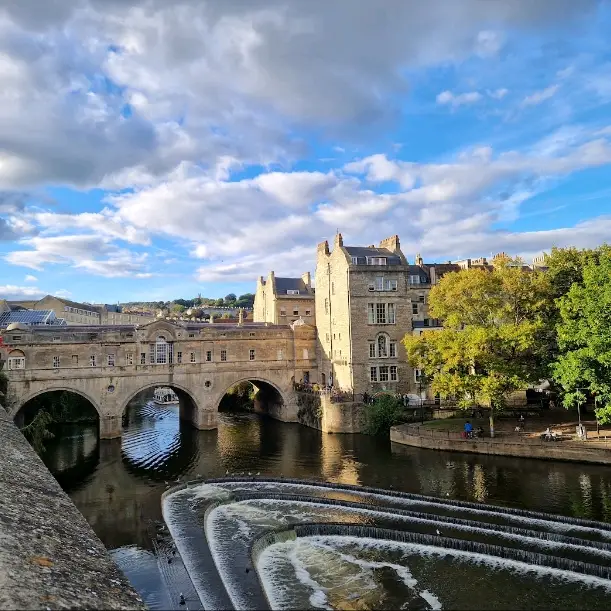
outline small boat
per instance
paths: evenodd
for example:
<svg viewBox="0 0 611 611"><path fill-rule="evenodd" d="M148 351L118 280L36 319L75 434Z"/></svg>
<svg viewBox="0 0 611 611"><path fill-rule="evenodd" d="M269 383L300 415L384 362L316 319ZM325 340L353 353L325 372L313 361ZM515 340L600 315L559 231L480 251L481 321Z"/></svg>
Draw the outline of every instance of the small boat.
<svg viewBox="0 0 611 611"><path fill-rule="evenodd" d="M175 392L171 388L167 387L156 387L154 393L154 402L158 404L165 405L173 405L179 403L179 399Z"/></svg>

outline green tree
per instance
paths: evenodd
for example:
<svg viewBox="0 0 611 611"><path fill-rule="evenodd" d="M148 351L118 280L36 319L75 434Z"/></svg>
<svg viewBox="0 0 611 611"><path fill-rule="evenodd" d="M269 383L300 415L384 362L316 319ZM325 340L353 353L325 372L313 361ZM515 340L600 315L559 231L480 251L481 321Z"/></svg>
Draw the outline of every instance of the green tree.
<svg viewBox="0 0 611 611"><path fill-rule="evenodd" d="M596 418L603 423L611 423L611 253L602 251L599 257L590 257L583 270L583 277L580 283L574 282L566 295L558 300L561 320L557 328L560 353L554 368L554 378L563 390L563 404L568 408L585 402L587 392L597 395Z"/></svg>
<svg viewBox="0 0 611 611"><path fill-rule="evenodd" d="M224 299L222 298L217 298L214 304L217 307L223 307L225 304Z"/></svg>
<svg viewBox="0 0 611 611"><path fill-rule="evenodd" d="M364 422L363 430L366 434L375 435L389 435L390 429L394 425L399 423L402 410L401 404L395 397L384 394L377 396L373 403L365 406L363 414Z"/></svg>
<svg viewBox="0 0 611 611"><path fill-rule="evenodd" d="M236 299L236 295L233 293L229 293L231 294L226 295L224 299L225 303L228 305L235 303L237 298Z"/></svg>
<svg viewBox="0 0 611 611"><path fill-rule="evenodd" d="M431 316L444 320L444 329L426 332L421 335L406 335L403 340L410 364L424 371L432 390L445 398L452 398L463 408L484 404L490 406L490 433L494 436L494 411L503 407L509 394L541 380L545 372L546 337L541 333L544 328L544 319L549 299L549 288L545 274L538 271L525 271L520 259L496 258L493 271L476 268L446 274L430 292L429 309Z"/></svg>
<svg viewBox="0 0 611 611"><path fill-rule="evenodd" d="M180 314L185 311L185 306L181 304L177 303L174 303L171 308L172 313Z"/></svg>

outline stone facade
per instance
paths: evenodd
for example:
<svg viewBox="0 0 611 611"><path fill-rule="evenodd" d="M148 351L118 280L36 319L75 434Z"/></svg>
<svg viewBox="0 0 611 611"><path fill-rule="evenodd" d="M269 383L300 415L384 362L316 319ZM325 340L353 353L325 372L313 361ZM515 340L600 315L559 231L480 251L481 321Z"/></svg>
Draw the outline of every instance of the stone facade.
<svg viewBox="0 0 611 611"><path fill-rule="evenodd" d="M249 380L275 400L270 401L270 414L282 420L296 421L296 407L292 382L308 377L313 383L317 381L315 328L302 323L287 327L251 324L240 325L173 323L166 321L157 321L143 326L28 328L6 331L0 334L9 366L6 371L9 380L6 407L14 418L26 402L45 391L71 390L88 399L99 413L101 438L120 437L122 415L129 401L141 391L158 386L171 386L185 400L181 401L182 417L201 429L216 428L218 407L227 390L238 382ZM13 359L24 359L23 366L12 368Z"/></svg>
<svg viewBox="0 0 611 611"><path fill-rule="evenodd" d="M56 317L64 319L68 325L96 325L100 324L100 314L94 306L63 299L55 296L48 295L35 303L32 309L39 310L51 310L55 312Z"/></svg>
<svg viewBox="0 0 611 611"><path fill-rule="evenodd" d="M400 247L399 237L395 235L382 241L379 246L357 247L344 246L342 236L338 232L331 252L327 241L318 244L315 282L319 377L323 383L358 394L384 391L423 395L427 391L420 386L418 372L409 367L401 339L406 335L440 327L439 321L431 319L428 314L428 292L444 273L458 269L454 264L428 265L418 256L414 264L410 265Z"/></svg>
<svg viewBox="0 0 611 611"><path fill-rule="evenodd" d="M253 311L253 322L265 322L282 325L290 324L299 319L312 326L316 325L315 310L315 297L311 282L311 276L309 272L304 273L301 278L286 278L276 277L272 270L266 280L262 277L258 278Z"/></svg>

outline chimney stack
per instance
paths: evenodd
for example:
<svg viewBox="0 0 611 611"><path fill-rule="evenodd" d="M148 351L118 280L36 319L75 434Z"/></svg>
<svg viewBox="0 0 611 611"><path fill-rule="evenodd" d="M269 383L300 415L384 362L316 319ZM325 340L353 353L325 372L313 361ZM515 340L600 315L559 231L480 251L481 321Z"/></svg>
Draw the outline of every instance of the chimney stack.
<svg viewBox="0 0 611 611"><path fill-rule="evenodd" d="M343 239L342 234L338 232L335 237L334 246L334 248L341 247L343 247Z"/></svg>
<svg viewBox="0 0 611 611"><path fill-rule="evenodd" d="M328 241L320 242L317 246L317 254L321 254L328 255L330 254Z"/></svg>
<svg viewBox="0 0 611 611"><path fill-rule="evenodd" d="M305 284L307 289L311 289L311 275L309 271L302 274L301 278L304 283Z"/></svg>
<svg viewBox="0 0 611 611"><path fill-rule="evenodd" d="M379 248L384 248L389 250L394 253L400 250L400 241L398 235L394 235L381 241Z"/></svg>

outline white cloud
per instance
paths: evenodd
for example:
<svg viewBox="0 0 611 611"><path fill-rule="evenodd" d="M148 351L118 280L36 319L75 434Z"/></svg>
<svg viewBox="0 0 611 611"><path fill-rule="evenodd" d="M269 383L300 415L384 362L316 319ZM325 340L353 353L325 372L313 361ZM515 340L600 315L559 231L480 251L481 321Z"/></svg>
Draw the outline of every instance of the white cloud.
<svg viewBox="0 0 611 611"><path fill-rule="evenodd" d="M558 91L560 87L558 84L553 84L544 89L534 92L523 99L522 104L523 107L537 105L553 97Z"/></svg>
<svg viewBox="0 0 611 611"><path fill-rule="evenodd" d="M494 99L495 99L499 100L504 98L509 92L510 91L506 88L498 88L498 89L491 91L487 91L488 96Z"/></svg>
<svg viewBox="0 0 611 611"><path fill-rule="evenodd" d="M34 282L38 282L38 280L35 276L31 275L26 275L24 279L25 282L29 282L30 283Z"/></svg>
<svg viewBox="0 0 611 611"><path fill-rule="evenodd" d="M32 248L28 250L18 250L9 253L4 259L12 264L41 271L49 264L59 264L68 265L97 275L109 277L150 277L151 273L146 268L147 253L135 254L115 246L106 238L93 235L70 235L53 237L37 237L20 241L21 245Z"/></svg>
<svg viewBox="0 0 611 611"><path fill-rule="evenodd" d="M450 105L454 108L465 105L476 103L482 99L482 95L478 91L467 92L460 94L455 94L448 90L446 90L438 94L436 98L436 102L441 105Z"/></svg>
<svg viewBox="0 0 611 611"><path fill-rule="evenodd" d="M44 296L45 293L38 288L28 286L6 285L0 285L0 299L15 300L35 299L39 299Z"/></svg>
<svg viewBox="0 0 611 611"><path fill-rule="evenodd" d="M504 35L500 32L488 30L485 30L478 33L476 40L475 52L482 57L492 57L497 55L503 46L505 41Z"/></svg>

